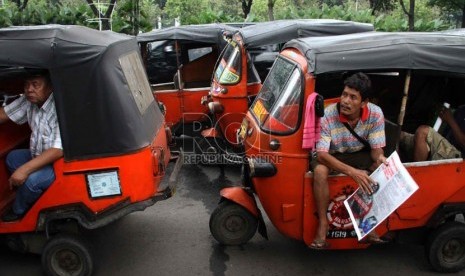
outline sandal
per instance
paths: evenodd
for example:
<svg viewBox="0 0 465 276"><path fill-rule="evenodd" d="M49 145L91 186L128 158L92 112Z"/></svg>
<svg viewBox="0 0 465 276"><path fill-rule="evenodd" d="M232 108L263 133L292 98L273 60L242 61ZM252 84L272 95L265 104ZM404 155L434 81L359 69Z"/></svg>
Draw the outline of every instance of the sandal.
<svg viewBox="0 0 465 276"><path fill-rule="evenodd" d="M321 250L328 249L330 245L326 240L322 240L316 239L309 245L309 248L317 250Z"/></svg>

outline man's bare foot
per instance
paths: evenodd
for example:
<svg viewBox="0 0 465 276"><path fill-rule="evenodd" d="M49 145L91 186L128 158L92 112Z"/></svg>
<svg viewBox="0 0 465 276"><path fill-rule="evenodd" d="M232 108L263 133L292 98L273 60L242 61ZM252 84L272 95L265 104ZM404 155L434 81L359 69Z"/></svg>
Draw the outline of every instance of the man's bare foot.
<svg viewBox="0 0 465 276"><path fill-rule="evenodd" d="M381 238L374 232L370 232L365 238L360 241L360 243L377 244L383 244L388 242L388 241Z"/></svg>

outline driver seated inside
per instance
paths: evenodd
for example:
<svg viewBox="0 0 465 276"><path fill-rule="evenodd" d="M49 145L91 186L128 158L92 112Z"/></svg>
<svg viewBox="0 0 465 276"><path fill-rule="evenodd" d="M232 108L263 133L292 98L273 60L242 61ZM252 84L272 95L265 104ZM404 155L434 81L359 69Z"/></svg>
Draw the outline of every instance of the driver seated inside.
<svg viewBox="0 0 465 276"><path fill-rule="evenodd" d="M372 171L382 163L387 163L382 149L385 145L384 116L380 107L369 102L369 95L371 88L371 82L367 75L361 73L357 73L344 80L344 88L340 97L340 103L331 104L325 108L324 116L321 120L321 136L316 145L316 158L312 158L311 164L314 174L313 190L319 222L315 237L309 248L322 249L329 247L326 238L329 227L327 216L327 211L329 203L329 197L328 176L333 170L350 176L366 194L372 195L374 182L369 176L367 171ZM372 231L366 238L365 242L376 243L384 242Z"/></svg>
<svg viewBox="0 0 465 276"><path fill-rule="evenodd" d="M63 156L61 137L56 113L54 99L52 92L51 81L47 71L29 70L24 83L24 94L7 106L0 108L0 124L10 120L18 124L28 123L31 129L30 145L28 149L19 149L13 150L6 156L6 163L11 175L8 181L11 189L17 189L16 196L11 209L2 215L2 220L6 222L18 220L23 217L28 210L40 196L51 184L55 179L55 175L52 163Z"/></svg>
<svg viewBox="0 0 465 276"><path fill-rule="evenodd" d="M451 110L443 106L439 112L439 116L449 127L444 136L435 131L432 127L425 125L419 126L414 134L403 132L401 134L401 139L399 145L401 152L405 154L407 159L416 162L460 158L465 156L465 104L456 109L453 116Z"/></svg>

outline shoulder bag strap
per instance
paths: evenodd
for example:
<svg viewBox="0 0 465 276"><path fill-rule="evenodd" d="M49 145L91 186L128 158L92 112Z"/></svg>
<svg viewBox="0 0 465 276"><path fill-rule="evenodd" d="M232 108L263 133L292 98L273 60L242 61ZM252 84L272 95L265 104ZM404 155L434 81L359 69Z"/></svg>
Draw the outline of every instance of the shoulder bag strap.
<svg viewBox="0 0 465 276"><path fill-rule="evenodd" d="M356 138L363 144L366 149L371 149L371 147L367 140L359 136L349 124L349 123L346 122L342 124L350 131L352 135ZM340 103L337 103L337 110L339 114Z"/></svg>

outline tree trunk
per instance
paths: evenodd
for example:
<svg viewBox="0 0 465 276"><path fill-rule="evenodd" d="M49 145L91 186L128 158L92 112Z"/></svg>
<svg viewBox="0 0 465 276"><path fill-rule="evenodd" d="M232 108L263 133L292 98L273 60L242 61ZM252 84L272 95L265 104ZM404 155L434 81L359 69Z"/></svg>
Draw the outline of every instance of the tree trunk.
<svg viewBox="0 0 465 276"><path fill-rule="evenodd" d="M376 6L377 1L375 0L369 0L369 3L370 9L374 10Z"/></svg>
<svg viewBox="0 0 465 276"><path fill-rule="evenodd" d="M414 26L415 20L414 22L415 8L415 0L409 0L410 4L409 6L409 10L408 12L404 4L403 0L399 0L399 1L404 12L408 17L408 30L410 31L414 31Z"/></svg>
<svg viewBox="0 0 465 276"><path fill-rule="evenodd" d="M268 0L268 15L269 21L274 21L274 8L275 0Z"/></svg>
<svg viewBox="0 0 465 276"><path fill-rule="evenodd" d="M106 14L103 14L98 10L93 1L94 0L86 0L95 16L101 19L101 26L102 30L111 30L110 18L112 13L115 6L116 0L110 0L109 6L105 13Z"/></svg>
<svg viewBox="0 0 465 276"><path fill-rule="evenodd" d="M11 2L13 2L17 5L19 10L21 11L25 9L27 5L28 1L29 0L24 0L22 4L21 1L22 0L14 0Z"/></svg>
<svg viewBox="0 0 465 276"><path fill-rule="evenodd" d="M461 28L465 28L465 2L462 8L462 19Z"/></svg>
<svg viewBox="0 0 465 276"><path fill-rule="evenodd" d="M247 17L250 12L253 1L254 0L241 0L242 4L242 10L244 14L244 18L248 18Z"/></svg>
<svg viewBox="0 0 465 276"><path fill-rule="evenodd" d="M410 0L410 5L409 20L408 25L409 23L409 31L414 31L414 27L415 19L414 21L415 9L415 0Z"/></svg>
<svg viewBox="0 0 465 276"><path fill-rule="evenodd" d="M140 11L140 5L139 0L135 0L134 18L133 33L134 31L133 35L137 35L139 33L139 29Z"/></svg>

